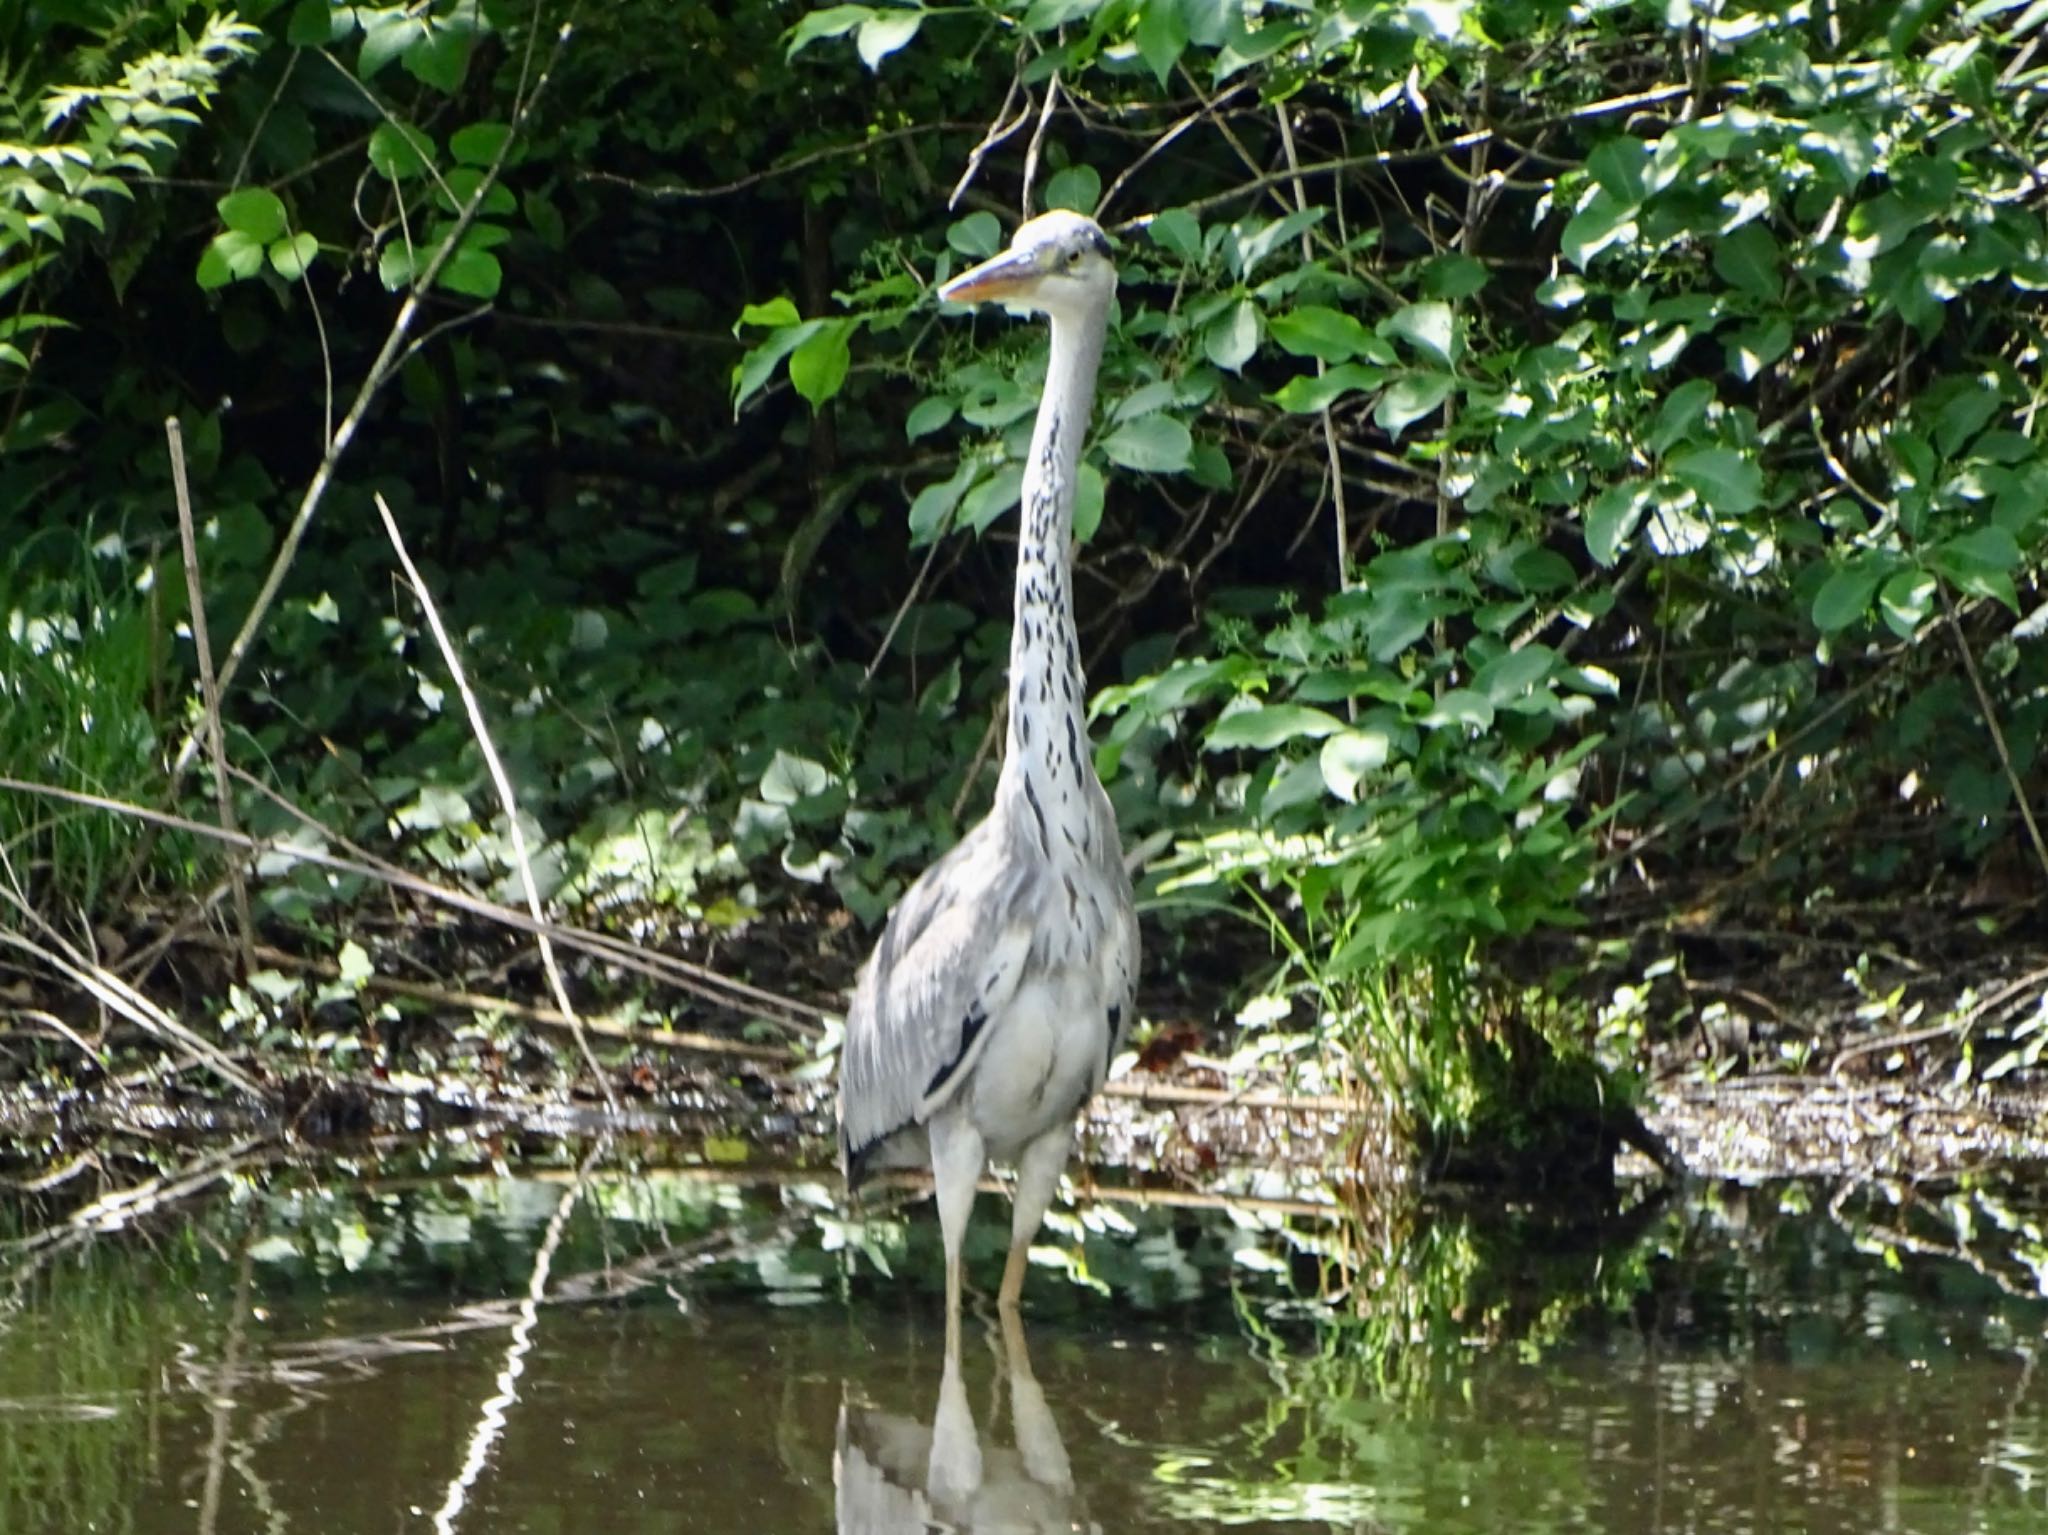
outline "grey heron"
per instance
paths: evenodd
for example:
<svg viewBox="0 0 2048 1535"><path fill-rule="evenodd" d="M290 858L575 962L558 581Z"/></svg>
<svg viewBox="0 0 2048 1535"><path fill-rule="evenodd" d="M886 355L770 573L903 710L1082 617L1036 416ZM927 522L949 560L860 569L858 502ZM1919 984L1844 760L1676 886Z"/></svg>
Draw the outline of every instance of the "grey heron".
<svg viewBox="0 0 2048 1535"><path fill-rule="evenodd" d="M999 301L1050 319L1050 360L1022 483L1005 753L990 813L905 891L857 982L840 1047L838 1114L841 1156L850 1192L874 1170L930 1167L945 1250L948 1345L957 1341L962 1247L980 1175L989 1159L1014 1163L1012 1238L998 1303L1008 1314L1020 1298L1028 1252L1070 1153L1076 1112L1100 1086L1133 1019L1140 936L1112 808L1093 768L1083 714L1086 698L1073 611L1071 550L1077 473L1117 278L1107 238L1091 218L1053 211L1021 225L1009 249L944 284L939 297L954 302Z"/></svg>

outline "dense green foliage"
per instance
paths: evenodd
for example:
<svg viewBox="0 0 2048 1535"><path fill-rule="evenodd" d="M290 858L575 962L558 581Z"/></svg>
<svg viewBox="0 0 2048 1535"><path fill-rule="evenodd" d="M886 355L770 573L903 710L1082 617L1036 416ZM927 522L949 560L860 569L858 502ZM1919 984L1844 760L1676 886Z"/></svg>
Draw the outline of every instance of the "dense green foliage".
<svg viewBox="0 0 2048 1535"><path fill-rule="evenodd" d="M1305 999L1322 1025L1454 1119L1475 1077L1420 1084L1408 1007L1464 976L1480 947L1657 901L1821 919L1842 902L1919 900L2018 855L2030 889L2048 683L2043 646L2039 298L2048 280L2041 7L1641 3L1585 9L1547 0L986 0L970 5L297 5L71 0L20 8L0 38L0 533L6 573L0 772L148 801L197 714L161 420L176 412L191 443L214 650L259 613L226 700L231 757L360 841L403 840L442 868L489 881L505 858L478 757L370 505L387 497L449 612L566 900L651 902L724 926L813 887L867 924L985 795L1007 627L1005 534L1045 351L1037 330L937 315L930 284L998 246L1020 201L1097 210L1119 239L1124 285L1082 490L1084 632L1104 720L1098 754L1130 839L1170 834L1147 891L1160 917L1229 899L1267 925L1281 960L1258 1017ZM46 909L126 899L117 835L0 794L0 833L16 876ZM321 879L271 887L267 909L301 919L356 891ZM157 874L192 878L187 846L151 843ZM252 795L257 831L287 823ZM283 599L256 606L274 560Z"/></svg>

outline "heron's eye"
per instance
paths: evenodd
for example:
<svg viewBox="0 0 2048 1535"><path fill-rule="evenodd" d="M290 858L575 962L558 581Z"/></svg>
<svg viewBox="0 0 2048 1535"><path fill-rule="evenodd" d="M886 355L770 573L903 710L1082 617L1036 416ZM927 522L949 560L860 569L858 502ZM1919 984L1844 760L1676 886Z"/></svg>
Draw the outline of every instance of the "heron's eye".
<svg viewBox="0 0 2048 1535"><path fill-rule="evenodd" d="M1084 254L1081 249L1076 248L1068 252L1066 259L1066 264L1069 269L1078 268L1082 263Z"/></svg>

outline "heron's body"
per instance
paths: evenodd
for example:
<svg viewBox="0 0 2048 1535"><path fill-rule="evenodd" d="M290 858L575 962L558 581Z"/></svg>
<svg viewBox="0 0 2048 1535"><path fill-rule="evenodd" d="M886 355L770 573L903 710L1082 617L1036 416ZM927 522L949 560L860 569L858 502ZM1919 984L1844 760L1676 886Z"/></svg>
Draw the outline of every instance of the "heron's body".
<svg viewBox="0 0 2048 1535"><path fill-rule="evenodd" d="M948 1261L949 1317L957 1311L960 1245L980 1173L989 1158L1017 1164L1011 1257L1000 1299L1014 1306L1028 1249L1067 1160L1076 1112L1103 1082L1118 1044L1133 1020L1139 936L1113 813L1090 760L1072 596L1071 552L1074 488L1114 282L1106 241L1091 220L1053 213L1022 227L1010 251L947 285L947 298L1008 298L1048 313L1052 322L1051 362L1023 483L1005 758L990 814L915 882L893 912L849 1006L841 1059L839 1112L842 1154L850 1186L874 1169L930 1166L934 1175Z"/></svg>

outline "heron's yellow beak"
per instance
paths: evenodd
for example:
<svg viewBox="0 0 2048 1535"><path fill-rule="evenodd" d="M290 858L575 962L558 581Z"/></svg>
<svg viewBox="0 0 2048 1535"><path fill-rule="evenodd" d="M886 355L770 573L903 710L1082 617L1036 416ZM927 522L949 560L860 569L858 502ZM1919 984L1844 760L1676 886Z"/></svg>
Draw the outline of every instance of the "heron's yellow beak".
<svg viewBox="0 0 2048 1535"><path fill-rule="evenodd" d="M1043 274L1038 253L1010 250L990 259L953 278L938 289L940 300L957 303L971 303L1009 299L1020 296L1024 289Z"/></svg>

